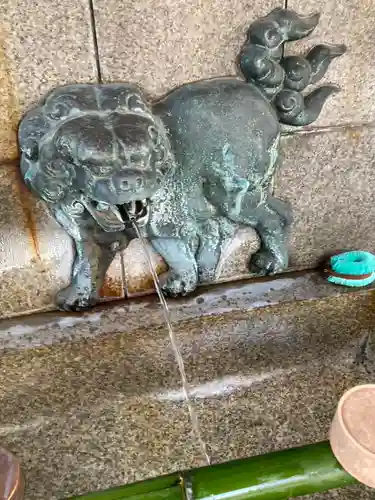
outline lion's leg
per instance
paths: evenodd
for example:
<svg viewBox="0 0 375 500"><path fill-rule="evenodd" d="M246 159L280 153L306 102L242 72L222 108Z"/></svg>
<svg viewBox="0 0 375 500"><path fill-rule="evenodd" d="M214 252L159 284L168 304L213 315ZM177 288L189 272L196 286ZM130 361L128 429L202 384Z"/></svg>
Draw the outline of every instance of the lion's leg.
<svg viewBox="0 0 375 500"><path fill-rule="evenodd" d="M199 245L196 254L196 258L198 266L199 279L199 283L208 283L215 280L217 268L225 243L231 240L235 233L236 226L225 217L216 217L208 220L201 226L199 233Z"/></svg>
<svg viewBox="0 0 375 500"><path fill-rule="evenodd" d="M57 304L60 309L71 311L78 311L86 309L96 304L100 296L100 291L104 283L104 279L107 271L117 252L109 245L98 244L94 240L85 240L81 241L75 241L76 253L71 283L68 287L60 291L57 296Z"/></svg>
<svg viewBox="0 0 375 500"><path fill-rule="evenodd" d="M68 213L62 206L62 209L53 211L56 219L74 240L76 251L75 259L72 272L71 284L57 294L56 301L59 308L68 311L78 311L83 310L95 305L99 298L99 294L103 284L106 273L119 247L120 244L123 248L126 237L123 233L106 233L98 227L91 217L86 214L73 215Z"/></svg>
<svg viewBox="0 0 375 500"><path fill-rule="evenodd" d="M288 219L283 217L283 215L273 209L271 205L266 203L257 210L256 215L257 220L255 227L261 239L261 249L251 258L250 265L250 270L259 274L272 274L280 272L286 269L288 265L287 234Z"/></svg>
<svg viewBox="0 0 375 500"><path fill-rule="evenodd" d="M75 240L76 254L73 269L71 284L57 294L56 300L59 308L68 311L78 311L86 309L92 306L97 302L98 296L99 284L96 279L99 274L99 263L101 260L103 248L98 245L92 240L84 239L86 240Z"/></svg>
<svg viewBox="0 0 375 500"><path fill-rule="evenodd" d="M236 218L236 222L253 227L258 233L261 239L261 248L252 258L250 264L250 270L259 274L271 274L279 272L285 269L288 264L287 241L287 230L291 220L290 210L288 205L280 200L268 195L265 201L259 203L259 197L249 193L245 197L240 213Z"/></svg>
<svg viewBox="0 0 375 500"><path fill-rule="evenodd" d="M185 295L191 292L196 288L198 280L197 263L194 255L189 246L184 240L176 238L155 238L150 241L154 248L164 259L169 267L169 274L166 282L163 287L163 292L167 295L172 296Z"/></svg>

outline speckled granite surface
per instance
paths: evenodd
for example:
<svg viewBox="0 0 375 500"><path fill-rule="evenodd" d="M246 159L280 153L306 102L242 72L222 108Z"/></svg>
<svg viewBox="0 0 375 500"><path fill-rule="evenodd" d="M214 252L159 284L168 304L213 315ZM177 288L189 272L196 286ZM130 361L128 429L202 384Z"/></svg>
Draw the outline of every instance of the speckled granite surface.
<svg viewBox="0 0 375 500"><path fill-rule="evenodd" d="M104 82L124 80L139 83L149 92L156 96L168 91L174 86L190 81L236 73L235 59L239 49L244 40L246 31L253 20L268 13L272 9L284 4L279 0L264 0L250 3L246 0L207 0L203 1L189 0L155 0L144 2L129 0L122 2L115 0L94 0L94 7L98 37L99 54ZM119 40L126 40L125 44L119 44Z"/></svg>
<svg viewBox="0 0 375 500"><path fill-rule="evenodd" d="M203 438L206 442L213 462L217 462L260 454L327 439L329 428L338 400L345 391L355 385L375 381L373 374L369 374L365 367L357 362L358 347L363 337L374 328L374 299L371 295L359 297L333 297L322 301L282 304L261 310L254 310L246 315L231 316L230 320L212 318L198 327L186 323L184 332L179 337ZM362 486L354 487L305 498L349 500L353 498L368 500L375 498L375 492ZM181 394L169 394L170 400L178 400Z"/></svg>
<svg viewBox="0 0 375 500"><path fill-rule="evenodd" d="M34 0L30 4L21 0L0 0L0 16L1 20L0 39L0 115L2 126L0 130L0 160L17 158L18 154L16 135L19 119L27 107L36 101L46 92L58 85L70 82L79 82L96 81L97 77L93 39L91 31L89 3L84 0L61 2L54 0Z"/></svg>
<svg viewBox="0 0 375 500"><path fill-rule="evenodd" d="M277 173L275 181L275 194L290 203L295 217L290 233L290 266L295 269L315 267L324 256L338 250L351 249L360 249L373 251L375 246L375 234L373 227L375 212L373 200L373 188L375 177L373 166L375 133L375 127L347 127L323 132L299 133L282 139L282 167Z"/></svg>
<svg viewBox="0 0 375 500"><path fill-rule="evenodd" d="M27 483L27 500L61 499L71 495L110 487L175 470L205 464L200 449L193 435L186 406L183 402L161 402L156 394L179 388L179 373L164 329L153 329L128 335L124 333L85 342L69 343L47 347L3 354L0 361L1 378L0 383L0 438L2 445L7 447L21 458L25 470Z"/></svg>
<svg viewBox="0 0 375 500"><path fill-rule="evenodd" d="M21 457L29 484L26 500L59 499L89 490L97 490L183 468L196 467L205 463L202 449L189 419L188 408L182 396L180 376L165 327L146 323L138 329L130 321L128 329L126 310L106 312L107 323L111 317L113 329L103 325L103 317L91 313L91 322L84 316L74 324L65 320L66 335L49 338L49 345L27 348L26 345L14 344L5 349L0 360L0 441ZM305 301L281 301L264 307L246 308L234 303L225 311L217 310L217 315L198 316L191 311L175 327L191 388L190 396L198 416L202 436L214 462L247 456L325 439L339 397L345 389L373 378L363 365L355 363L361 339L374 327L375 299L372 292L346 294ZM352 490L363 500L370 499L364 488L344 490L341 497L329 495L316 498L351 500ZM86 338L74 336L75 329L88 329ZM103 329L89 332L97 327L93 316ZM134 305L140 317L140 305Z"/></svg>
<svg viewBox="0 0 375 500"><path fill-rule="evenodd" d="M375 105L373 97L375 89L375 68L373 63L372 44L368 42L373 38L375 17L375 5L373 0L288 0L288 7L304 13L321 12L320 22L313 35L300 42L287 44L287 53L303 53L314 45L324 42L331 43L346 44L348 48L347 53L332 64L326 76L318 85L333 83L340 86L341 92L328 100L319 119L314 123L313 127L352 123L374 122L375 116Z"/></svg>

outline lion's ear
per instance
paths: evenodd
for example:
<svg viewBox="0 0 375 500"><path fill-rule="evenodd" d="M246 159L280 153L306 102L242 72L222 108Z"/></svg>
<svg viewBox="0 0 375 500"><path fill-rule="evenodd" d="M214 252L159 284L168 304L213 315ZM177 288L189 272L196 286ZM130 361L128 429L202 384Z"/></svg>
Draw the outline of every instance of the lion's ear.
<svg viewBox="0 0 375 500"><path fill-rule="evenodd" d="M24 156L28 159L34 161L38 160L39 152L39 146L37 140L34 139L30 137L24 141L21 147L21 151Z"/></svg>
<svg viewBox="0 0 375 500"><path fill-rule="evenodd" d="M34 161L38 159L39 149L39 141L47 134L50 129L50 124L40 109L36 110L33 110L25 115L20 124L18 131L18 136L21 153L25 155L29 159Z"/></svg>
<svg viewBox="0 0 375 500"><path fill-rule="evenodd" d="M27 186L41 197L46 203L56 203L62 200L71 192L75 191L76 187L75 184L76 174L74 165L59 159L43 164L39 162L32 162L22 155L21 162L21 171Z"/></svg>

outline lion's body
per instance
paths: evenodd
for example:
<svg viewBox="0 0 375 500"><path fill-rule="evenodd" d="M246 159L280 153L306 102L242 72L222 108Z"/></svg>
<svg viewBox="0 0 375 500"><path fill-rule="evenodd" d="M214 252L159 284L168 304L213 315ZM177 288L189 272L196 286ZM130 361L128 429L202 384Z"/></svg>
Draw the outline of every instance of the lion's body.
<svg viewBox="0 0 375 500"><path fill-rule="evenodd" d="M165 125L175 160L175 167L165 186L151 198L151 211L148 233L151 238L182 238L195 254L198 264L199 281L214 279L216 267L224 241L231 238L239 224L257 225L256 205L267 200L269 183L274 172L278 156L279 124L275 111L267 100L257 88L235 78L221 78L192 83L177 89L154 105L153 110ZM244 198L251 213L242 213Z"/></svg>
<svg viewBox="0 0 375 500"><path fill-rule="evenodd" d="M211 170L213 162L222 165L223 161L223 149L228 144L235 159L235 174L255 185L262 181L272 161L271 156L274 145L278 138L280 126L275 110L257 87L235 78L220 78L187 84L170 93L153 107L154 113L160 117L167 129L173 151L183 178L187 179L187 173L192 172L198 177L203 177Z"/></svg>
<svg viewBox="0 0 375 500"><path fill-rule="evenodd" d="M249 225L261 233L267 231L269 254L259 254L259 271L270 261L276 270L286 262L286 252L278 253L289 211L280 203L275 211L268 188L278 159L279 124L274 110L262 93L254 86L232 77L192 83L174 91L151 107L137 87L127 84L66 86L51 94L43 105L24 117L20 130L20 143L24 153L21 166L25 179L33 190L48 202L55 219L69 232L76 244L78 258L73 275L74 295L69 288L61 293L59 300L60 305L82 302L84 296L87 304L94 301L106 268L117 250L126 246L137 233L116 218L115 209L124 205L132 196L134 200L149 199L149 220L142 230L169 265L172 273L166 290L173 295L189 293L200 282L213 280L224 242L232 238L238 225ZM136 175L129 158L142 152L146 164L136 169L139 176L147 176L148 188L129 190L130 179ZM154 189L158 177L164 181Z"/></svg>
<svg viewBox="0 0 375 500"><path fill-rule="evenodd" d="M21 172L28 186L49 205L52 214L73 238L77 249L71 285L59 294L58 303L63 310L81 310L95 304L107 269L117 251L126 246L136 235L125 215L138 204L148 207L148 219L142 218L144 234L169 265L170 273L164 289L167 294L182 295L193 291L199 282L213 279L224 242L231 238L239 225L250 226L258 232L262 248L251 257L250 270L263 274L279 272L287 266L286 231L290 221L290 207L270 194L270 184L278 162L280 130L279 121L300 126L312 122L317 116L332 87L324 87L313 92L305 99L301 92L308 83L320 79L331 59L342 53L342 48L319 46L304 59L283 60L282 43L304 37L315 28L318 16L302 17L287 9L276 9L252 25L240 56L240 66L246 81L234 77L220 78L191 83L176 89L152 105L139 88L134 84L70 85L54 90L42 104L25 115L20 125Z"/></svg>
<svg viewBox="0 0 375 500"><path fill-rule="evenodd" d="M275 111L270 104L257 88L235 78L223 78L198 82L186 85L172 92L154 106L154 113L159 116L166 127L172 150L175 156L176 168L165 195L171 198L170 205L175 210L178 204L190 218L204 220L218 214L235 220L237 213L231 213L230 201L234 202L246 192L252 195L258 200L273 175L278 153L279 125Z"/></svg>

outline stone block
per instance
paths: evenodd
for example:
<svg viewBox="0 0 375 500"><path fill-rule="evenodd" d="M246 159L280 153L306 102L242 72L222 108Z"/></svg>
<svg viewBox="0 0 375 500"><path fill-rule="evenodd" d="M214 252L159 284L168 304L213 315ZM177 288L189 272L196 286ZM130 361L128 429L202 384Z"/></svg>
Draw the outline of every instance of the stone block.
<svg viewBox="0 0 375 500"><path fill-rule="evenodd" d="M142 242L138 239L136 239L131 241L127 249L123 252L124 272L124 276L126 292L129 297L134 296L147 295L155 292L155 288L153 278L149 266L148 254L155 269L157 274L160 275L167 272L168 268L165 262L160 255L155 252L149 242L145 242L147 246L146 251L143 247Z"/></svg>
<svg viewBox="0 0 375 500"><path fill-rule="evenodd" d="M189 0L155 0L147 2L128 0L121 2L114 0L94 0L100 60L103 78L107 82L123 80L138 83L151 93L159 95L184 82L236 73L235 60L249 24L257 18L268 13L273 8L284 4L278 0L270 0L251 2L244 0L209 0L205 1Z"/></svg>
<svg viewBox="0 0 375 500"><path fill-rule="evenodd" d="M73 249L71 239L49 214L44 203L38 200L31 195L23 184L18 166L12 165L2 165L0 169L0 190L2 203L0 209L0 317L7 317L41 311L54 308L54 296L60 289L69 284L73 259ZM124 296L121 255L118 255L108 271L105 284L102 291L102 298L119 298Z"/></svg>
<svg viewBox="0 0 375 500"><path fill-rule="evenodd" d="M55 0L35 0L30 5L20 0L0 0L0 17L2 21L0 35L0 117L2 124L0 132L0 160L17 158L16 133L20 117L28 106L36 101L52 88L65 83L95 81L97 77L94 47L91 29L89 3L83 0L75 2L59 2Z"/></svg>
<svg viewBox="0 0 375 500"><path fill-rule="evenodd" d="M190 386L190 396L194 400L203 439L206 443L213 463L243 458L288 448L326 440L332 418L341 395L348 389L356 385L369 382L369 376L364 367L355 363L356 351L363 337L374 322L374 313L369 306L369 296L352 294L313 301L290 302L264 308L203 318L198 321L186 321L177 332L180 348ZM168 395L170 400L182 401L182 391Z"/></svg>
<svg viewBox="0 0 375 500"><path fill-rule="evenodd" d="M251 255L257 251L260 245L259 238L255 231L250 228L240 228L237 232L234 237L224 248L217 267L215 282L221 282L237 280L249 277L248 264ZM155 288L146 253L142 246L141 242L137 239L132 241L123 254L126 292L129 297L134 296L146 295L154 292ZM166 263L153 249L150 243L147 242L147 248L153 265L162 283L164 274L168 271Z"/></svg>
<svg viewBox="0 0 375 500"><path fill-rule="evenodd" d="M33 229L30 225L30 213L28 207L23 204L20 189L20 180L18 166L1 166L0 171L0 189L2 202L0 209L0 313L2 317L12 316L21 312L31 311L38 308L40 301L44 302L42 290L45 277L50 281L50 273L44 274L45 270L41 263ZM30 268L34 268L34 273L30 272Z"/></svg>
<svg viewBox="0 0 375 500"><path fill-rule="evenodd" d="M371 0L354 0L349 2L345 0L289 0L288 7L302 13L321 12L321 17L319 25L311 36L300 42L293 42L287 45L287 53L303 53L312 46L323 42L343 44L347 45L347 53L334 61L323 80L317 85L329 82L341 86L341 92L331 97L325 105L320 117L312 126L324 126L353 123L357 124L374 121L375 117L375 67L373 61L372 42L374 34L375 14L375 3Z"/></svg>
<svg viewBox="0 0 375 500"><path fill-rule="evenodd" d="M348 128L322 133L297 134L283 139L282 145L283 161L275 180L275 195L291 203L294 215L294 222L291 229L290 242L290 266L295 269L314 267L319 263L322 257L335 251L347 249L358 249L374 251L375 245L375 232L374 227L375 211L373 190L375 185L374 154L375 129L370 127Z"/></svg>
<svg viewBox="0 0 375 500"><path fill-rule="evenodd" d="M125 280L123 268L123 256L119 252L116 256L109 267L107 271L104 283L100 293L100 296L105 300L116 299L125 297Z"/></svg>
<svg viewBox="0 0 375 500"><path fill-rule="evenodd" d="M234 237L223 250L216 272L216 281L228 281L249 278L249 270L248 265L251 257L260 247L260 239L256 231L248 227L238 229Z"/></svg>

